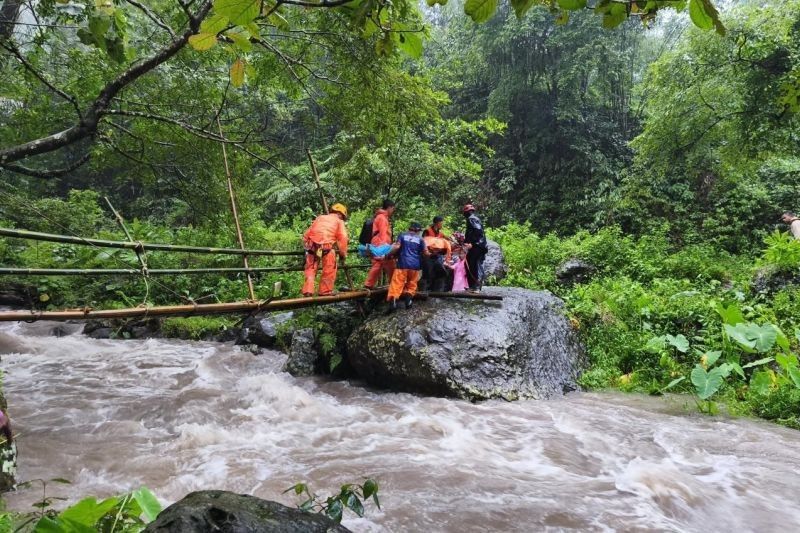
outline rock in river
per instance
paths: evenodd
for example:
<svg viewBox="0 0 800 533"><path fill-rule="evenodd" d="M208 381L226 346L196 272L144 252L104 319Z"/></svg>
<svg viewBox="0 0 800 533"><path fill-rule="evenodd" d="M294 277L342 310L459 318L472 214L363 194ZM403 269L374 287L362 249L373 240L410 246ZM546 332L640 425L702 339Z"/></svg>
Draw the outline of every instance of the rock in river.
<svg viewBox="0 0 800 533"><path fill-rule="evenodd" d="M549 292L503 287L484 288L484 293L504 296L502 302L457 299L433 299L417 302L411 310L401 310L389 315L374 315L356 329L348 339L348 359L358 375L373 385L394 389L475 400L502 398L509 400L524 398L544 398L577 388L577 380L585 359L583 348L563 311L563 302Z"/></svg>
<svg viewBox="0 0 800 533"><path fill-rule="evenodd" d="M276 502L264 500L248 495L241 495L219 490L210 490L190 493L181 500L163 510L156 519L146 527L145 533L205 533L210 532L243 533L345 533L350 531L322 515L284 506Z"/></svg>

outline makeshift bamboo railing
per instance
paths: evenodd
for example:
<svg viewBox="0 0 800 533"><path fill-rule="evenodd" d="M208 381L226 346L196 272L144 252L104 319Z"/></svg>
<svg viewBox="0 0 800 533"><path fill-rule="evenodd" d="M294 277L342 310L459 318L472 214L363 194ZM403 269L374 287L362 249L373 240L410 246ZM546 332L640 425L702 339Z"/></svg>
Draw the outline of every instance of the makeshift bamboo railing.
<svg viewBox="0 0 800 533"><path fill-rule="evenodd" d="M301 256L305 254L304 250L290 251L204 247L181 245L175 245L138 242L118 241L71 236L38 232L7 228L0 228L0 236L25 239L71 244L144 251L163 251L210 254L273 256ZM357 250L349 250L354 253Z"/></svg>
<svg viewBox="0 0 800 533"><path fill-rule="evenodd" d="M288 310L373 297L379 298L386 295L387 287L370 290L362 290L345 292L329 296L308 297L279 300L252 301L206 304L143 307L107 310L96 310L89 308L54 311L8 311L0 312L0 322L49 320L54 321L96 319L142 318L164 316L189 316L249 312ZM415 296L420 299L431 297L440 298L465 298L485 300L502 300L501 296L478 293L423 293Z"/></svg>
<svg viewBox="0 0 800 533"><path fill-rule="evenodd" d="M111 275L142 275L141 269L67 269L31 268L13 268L1 267L0 275L35 276L50 276L55 275L64 276L85 275L95 276ZM285 267L252 267L248 268L238 267L232 267L185 269L147 269L147 275L203 274L255 273L278 272L289 272L304 271L304 266L287 266ZM366 269L371 265L345 265L337 268L346 270L355 269Z"/></svg>

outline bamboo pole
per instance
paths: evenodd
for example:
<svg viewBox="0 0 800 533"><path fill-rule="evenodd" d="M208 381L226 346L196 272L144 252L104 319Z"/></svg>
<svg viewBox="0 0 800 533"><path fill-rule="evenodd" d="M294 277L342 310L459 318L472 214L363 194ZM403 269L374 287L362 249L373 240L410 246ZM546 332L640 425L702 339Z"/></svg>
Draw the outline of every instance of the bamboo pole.
<svg viewBox="0 0 800 533"><path fill-rule="evenodd" d="M136 269L56 269L34 268L10 268L2 267L0 271L0 275L37 276L46 276L99 275L141 275L141 271ZM147 269L148 275L200 274L220 274L239 273L292 272L303 271L305 267L254 267L246 269L240 267L232 268L209 268L187 269ZM346 265L339 268L348 269L362 269L369 268L369 265Z"/></svg>
<svg viewBox="0 0 800 533"><path fill-rule="evenodd" d="M273 311L294 309L381 296L385 295L389 289L384 287L372 290L351 291L329 296L307 297L283 300L232 302L224 303L131 308L107 310L94 310L90 308L56 311L10 311L0 312L0 322L48 320L56 321L90 319L110 319L165 316L188 316L263 311ZM482 300L502 300L501 296L478 293L431 293L415 295L415 298L437 297L458 298Z"/></svg>
<svg viewBox="0 0 800 533"><path fill-rule="evenodd" d="M126 236L131 243L136 243L128 230L121 215L114 207L106 195L104 199L121 227ZM142 274L146 276L147 270L147 266L146 261L141 250L137 248L134 250L138 260L142 268Z"/></svg>
<svg viewBox="0 0 800 533"><path fill-rule="evenodd" d="M312 156L310 149L306 149L308 159L311 167L313 176L315 180L318 191L320 195L321 201L322 206L325 213L328 214L329 210L325 196L323 191L315 163Z"/></svg>
<svg viewBox="0 0 800 533"><path fill-rule="evenodd" d="M125 241L117 241L69 236L6 228L0 228L0 236L81 245L87 245L99 247L151 251L161 251L195 253L212 254L272 256L303 256L305 251L283 251L248 249L202 247L196 246L160 244L139 242L133 243Z"/></svg>
<svg viewBox="0 0 800 533"><path fill-rule="evenodd" d="M239 220L228 161L226 147L223 141L222 146L223 158L227 181L227 185L230 199L231 207L236 229L238 241L241 249L245 251L245 246ZM248 271L247 279L249 295L251 300L256 300L252 278ZM216 119L220 136L224 141L224 136L222 130L219 115L217 115ZM249 270L249 267L247 254L242 254L243 266Z"/></svg>

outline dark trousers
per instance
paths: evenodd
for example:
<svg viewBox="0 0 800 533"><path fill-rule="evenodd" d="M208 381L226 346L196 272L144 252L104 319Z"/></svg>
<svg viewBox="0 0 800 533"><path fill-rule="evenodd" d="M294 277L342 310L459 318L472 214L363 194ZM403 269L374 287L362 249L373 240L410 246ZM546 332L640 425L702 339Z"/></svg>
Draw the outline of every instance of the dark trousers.
<svg viewBox="0 0 800 533"><path fill-rule="evenodd" d="M467 263L467 277L470 289L481 289L485 276L483 266L484 261L487 251L485 248L474 246L468 250L466 259Z"/></svg>
<svg viewBox="0 0 800 533"><path fill-rule="evenodd" d="M423 284L427 291L441 292L446 290L447 280L447 272L444 266L444 257L440 255L426 257L422 257Z"/></svg>

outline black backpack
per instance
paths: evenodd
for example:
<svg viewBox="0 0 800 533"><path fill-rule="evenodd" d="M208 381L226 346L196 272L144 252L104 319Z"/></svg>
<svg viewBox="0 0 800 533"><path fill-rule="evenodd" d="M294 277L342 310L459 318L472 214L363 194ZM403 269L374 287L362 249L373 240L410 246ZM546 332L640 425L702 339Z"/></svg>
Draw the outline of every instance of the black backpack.
<svg viewBox="0 0 800 533"><path fill-rule="evenodd" d="M359 243L365 245L370 244L373 236L373 223L374 219L368 217L365 221L362 227L361 232L359 236Z"/></svg>

